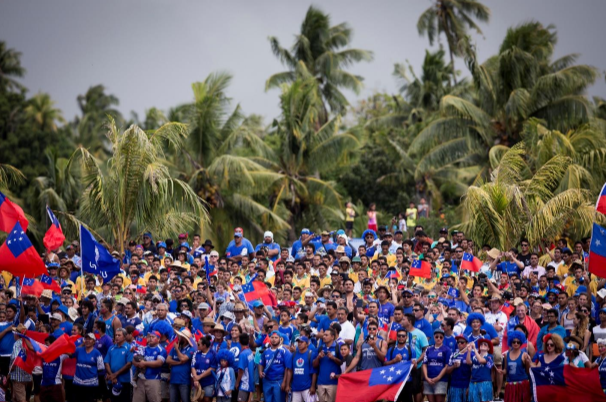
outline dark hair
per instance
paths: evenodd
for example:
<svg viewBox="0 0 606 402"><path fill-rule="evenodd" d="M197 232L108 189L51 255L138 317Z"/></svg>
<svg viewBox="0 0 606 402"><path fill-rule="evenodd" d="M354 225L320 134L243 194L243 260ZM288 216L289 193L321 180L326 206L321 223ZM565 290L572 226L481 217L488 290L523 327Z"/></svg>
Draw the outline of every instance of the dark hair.
<svg viewBox="0 0 606 402"><path fill-rule="evenodd" d="M445 317L443 321L446 325L452 329L454 328L455 322L451 317Z"/></svg>
<svg viewBox="0 0 606 402"><path fill-rule="evenodd" d="M250 342L250 337L248 333L241 333L239 337L239 342L241 345L242 346L248 346Z"/></svg>
<svg viewBox="0 0 606 402"><path fill-rule="evenodd" d="M210 346L212 342L212 339L210 335L207 335L199 339L200 342L207 347L211 347Z"/></svg>
<svg viewBox="0 0 606 402"><path fill-rule="evenodd" d="M337 308L337 304L333 301L328 301L326 304L327 307L330 306L336 310Z"/></svg>
<svg viewBox="0 0 606 402"><path fill-rule="evenodd" d="M416 321L414 314L408 313L406 315L405 313L405 318L409 321L411 325L414 325Z"/></svg>
<svg viewBox="0 0 606 402"><path fill-rule="evenodd" d="M103 304L111 311L113 308L113 301L111 299L107 299L107 298L102 300L102 304Z"/></svg>
<svg viewBox="0 0 606 402"><path fill-rule="evenodd" d="M95 323L97 327L97 328L100 332L105 333L106 331L106 327L107 327L105 322L101 320L97 320Z"/></svg>

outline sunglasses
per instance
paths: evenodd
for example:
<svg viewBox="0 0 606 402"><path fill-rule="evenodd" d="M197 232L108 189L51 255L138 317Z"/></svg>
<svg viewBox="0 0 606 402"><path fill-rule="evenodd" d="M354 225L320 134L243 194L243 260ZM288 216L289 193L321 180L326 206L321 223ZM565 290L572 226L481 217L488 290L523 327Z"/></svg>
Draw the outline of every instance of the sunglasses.
<svg viewBox="0 0 606 402"><path fill-rule="evenodd" d="M375 331L378 329L375 327L371 328L370 326L368 329L370 331Z"/></svg>
<svg viewBox="0 0 606 402"><path fill-rule="evenodd" d="M413 311L415 312L419 312L422 310L418 309L414 309Z"/></svg>
<svg viewBox="0 0 606 402"><path fill-rule="evenodd" d="M413 296L409 294L407 294L402 297L406 298L412 298Z"/></svg>
<svg viewBox="0 0 606 402"><path fill-rule="evenodd" d="M436 295L428 295L428 298L431 299L435 299L436 297Z"/></svg>
<svg viewBox="0 0 606 402"><path fill-rule="evenodd" d="M518 340L514 340L510 343L515 344L520 344L522 343Z"/></svg>
<svg viewBox="0 0 606 402"><path fill-rule="evenodd" d="M400 338L406 338L407 335L406 334L402 335L398 334L397 337Z"/></svg>
<svg viewBox="0 0 606 402"><path fill-rule="evenodd" d="M554 344L552 343L547 343L546 346L549 347L554 347Z"/></svg>
<svg viewBox="0 0 606 402"><path fill-rule="evenodd" d="M434 335L434 338L441 339L445 338L444 337L443 335Z"/></svg>
<svg viewBox="0 0 606 402"><path fill-rule="evenodd" d="M456 342L458 343L456 344L465 344L468 342L461 340Z"/></svg>

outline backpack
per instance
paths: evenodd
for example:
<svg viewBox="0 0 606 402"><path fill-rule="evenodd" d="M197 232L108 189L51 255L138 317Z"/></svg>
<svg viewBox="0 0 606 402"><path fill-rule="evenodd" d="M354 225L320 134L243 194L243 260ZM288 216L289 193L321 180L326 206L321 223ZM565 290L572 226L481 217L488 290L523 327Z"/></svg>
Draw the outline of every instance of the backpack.
<svg viewBox="0 0 606 402"><path fill-rule="evenodd" d="M391 346L390 346L386 354L386 360L389 361L393 359L395 357L391 355L393 354L393 352L395 349L395 344ZM410 359L412 355L410 346L407 343L405 346L407 350L409 357Z"/></svg>

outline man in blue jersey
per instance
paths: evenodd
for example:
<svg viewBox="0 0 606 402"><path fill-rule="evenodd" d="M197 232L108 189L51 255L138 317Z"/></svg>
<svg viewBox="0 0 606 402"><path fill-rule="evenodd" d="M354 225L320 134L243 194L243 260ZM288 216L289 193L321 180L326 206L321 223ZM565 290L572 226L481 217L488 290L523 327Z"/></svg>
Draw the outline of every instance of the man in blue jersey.
<svg viewBox="0 0 606 402"><path fill-rule="evenodd" d="M236 383L236 388L238 389L237 396L237 402L248 402L255 389L254 376L254 371L255 367L254 356L249 346L250 342L250 336L246 333L242 333L239 338L239 341L241 348L237 367L238 371Z"/></svg>
<svg viewBox="0 0 606 402"><path fill-rule="evenodd" d="M107 383L111 388L114 384L121 383L121 391L118 396L111 393L110 397L113 402L130 402L132 387L130 383L130 370L132 363L133 355L130 349L130 345L126 341L127 330L123 328L118 328L115 333L115 342L109 349L104 360L106 372L106 379Z"/></svg>
<svg viewBox="0 0 606 402"><path fill-rule="evenodd" d="M264 234L264 242L257 245L255 249L255 252L259 251L262 247L268 248L268 252L267 256L273 263L277 260L279 256L281 248L279 244L274 241L274 234L270 231L266 231Z"/></svg>
<svg viewBox="0 0 606 402"><path fill-rule="evenodd" d="M293 356L292 369L293 371L291 389L292 389L292 402L306 402L316 393L317 371L313 366L313 356L314 352L309 348L309 339L305 336L300 336L297 340L297 348Z"/></svg>
<svg viewBox="0 0 606 402"><path fill-rule="evenodd" d="M292 353L280 345L281 339L279 332L275 330L270 333L270 347L266 349L263 353L259 367L259 372L260 376L263 380L263 391L266 402L285 402L286 396L290 388L290 381L292 366Z"/></svg>
<svg viewBox="0 0 606 402"><path fill-rule="evenodd" d="M133 402L161 402L161 368L166 360L167 356L166 350L158 344L163 335L156 331L150 331L147 336L147 345L144 349L142 356L136 355L133 358L133 365L138 368L145 370L139 376L136 381L136 387L133 397Z"/></svg>

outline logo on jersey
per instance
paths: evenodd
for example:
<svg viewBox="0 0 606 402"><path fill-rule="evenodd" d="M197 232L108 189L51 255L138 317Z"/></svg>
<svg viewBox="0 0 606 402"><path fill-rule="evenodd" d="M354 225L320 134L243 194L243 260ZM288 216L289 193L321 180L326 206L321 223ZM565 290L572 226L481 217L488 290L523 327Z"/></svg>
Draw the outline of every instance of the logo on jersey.
<svg viewBox="0 0 606 402"><path fill-rule="evenodd" d="M304 363L304 359L300 358L298 359L297 359L295 363L297 367L303 367Z"/></svg>

